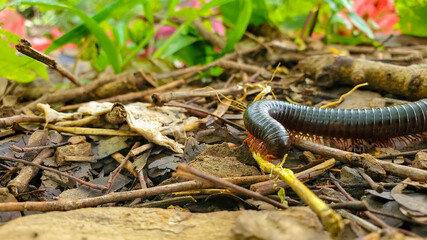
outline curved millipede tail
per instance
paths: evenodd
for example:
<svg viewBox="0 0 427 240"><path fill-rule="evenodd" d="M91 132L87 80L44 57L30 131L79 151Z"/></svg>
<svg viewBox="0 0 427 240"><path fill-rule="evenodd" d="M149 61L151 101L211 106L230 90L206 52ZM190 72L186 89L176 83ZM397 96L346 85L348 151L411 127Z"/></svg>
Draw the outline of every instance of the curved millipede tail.
<svg viewBox="0 0 427 240"><path fill-rule="evenodd" d="M292 104L287 102L272 100L259 100L249 105L244 114L244 122L247 130L253 137L262 141L266 148L267 152L279 158L283 157L289 150L291 143L291 137L289 131L317 140L319 136L334 139L348 139L356 143L362 140L385 142L389 139L397 137L401 139L407 139L412 137L409 135L419 134L427 131L427 98L419 101L402 105L382 108L364 109L341 109L319 108Z"/></svg>

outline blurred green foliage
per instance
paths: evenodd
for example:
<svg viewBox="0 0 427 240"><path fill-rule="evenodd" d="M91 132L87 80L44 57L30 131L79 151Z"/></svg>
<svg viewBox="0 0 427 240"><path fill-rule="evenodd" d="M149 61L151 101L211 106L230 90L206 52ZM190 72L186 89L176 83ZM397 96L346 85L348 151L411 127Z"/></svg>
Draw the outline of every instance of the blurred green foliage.
<svg viewBox="0 0 427 240"><path fill-rule="evenodd" d="M117 74L127 68L138 54L148 58L158 58L167 59L171 62L181 61L187 65L207 64L234 50L235 45L240 41L249 25L259 26L263 24L267 24L281 28L298 31L302 29L310 11L320 8L316 26L313 33L318 36L322 36L327 43L338 42L338 43L355 44L366 42L373 43L374 36L372 29L376 27L371 21L370 25L356 13L351 0L308 0L304 1L278 0L212 0L208 2L201 0L199 6L193 6L197 1L161 0L95 0L91 1L73 0L28 0L11 2L3 6L0 10L10 6L19 8L21 12L33 7L47 17L36 18L43 24L60 26L66 33L52 42L46 53L56 50L69 43L76 43L79 47L79 58L90 61L94 69L102 71L110 64ZM401 21L399 25L403 32L423 36L427 35L421 26L427 15L427 0L396 0L396 6L399 10ZM212 20L222 22L225 28L225 47L221 49L214 47L202 37L192 23L196 18L201 18L205 26L210 30L214 29ZM173 26L175 31L167 33L163 33L164 37L158 36L165 26ZM182 21L181 25L170 21L170 17L180 17ZM221 74L217 69L208 74Z"/></svg>
<svg viewBox="0 0 427 240"><path fill-rule="evenodd" d="M427 19L427 0L395 0L395 6L398 11L400 20L398 24L398 28L405 34L410 34L412 35L426 37L427 35L426 27Z"/></svg>
<svg viewBox="0 0 427 240"><path fill-rule="evenodd" d="M44 64L24 55L20 56L17 55L15 50L11 44L17 44L20 39L20 37L6 30L0 29L0 52L2 53L2 57L0 59L0 76L17 82L24 83L30 82L34 80L38 75L48 80L48 76L46 68Z"/></svg>

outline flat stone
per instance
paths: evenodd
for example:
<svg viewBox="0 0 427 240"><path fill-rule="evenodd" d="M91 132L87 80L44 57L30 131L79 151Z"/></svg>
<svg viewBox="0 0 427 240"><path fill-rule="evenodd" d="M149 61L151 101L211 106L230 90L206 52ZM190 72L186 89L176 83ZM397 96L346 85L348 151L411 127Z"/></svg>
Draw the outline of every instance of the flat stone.
<svg viewBox="0 0 427 240"><path fill-rule="evenodd" d="M177 209L134 208L112 207L110 208L89 208L63 212L51 212L43 214L23 217L9 222L0 228L0 239L19 240L35 239L52 240L60 239L64 240L85 239L97 240L104 239L124 239L129 240L138 239L170 239L174 240L185 239L231 239L275 239L329 239L328 233L323 230L322 226L313 212L308 207L294 207L286 210L264 211L237 211L233 212L225 211L206 213L192 213Z"/></svg>
<svg viewBox="0 0 427 240"><path fill-rule="evenodd" d="M349 184L353 184L364 183L365 181L356 169L354 169L346 166L342 168L340 172L340 180L344 183Z"/></svg>
<svg viewBox="0 0 427 240"><path fill-rule="evenodd" d="M74 145L68 145L60 147L58 147L55 153L56 161L56 162L59 166L64 165L72 161L72 162L81 161L87 161L91 162L95 161L95 158L89 156L93 156L94 154L92 151L91 143L86 142ZM84 157L86 158L81 158Z"/></svg>

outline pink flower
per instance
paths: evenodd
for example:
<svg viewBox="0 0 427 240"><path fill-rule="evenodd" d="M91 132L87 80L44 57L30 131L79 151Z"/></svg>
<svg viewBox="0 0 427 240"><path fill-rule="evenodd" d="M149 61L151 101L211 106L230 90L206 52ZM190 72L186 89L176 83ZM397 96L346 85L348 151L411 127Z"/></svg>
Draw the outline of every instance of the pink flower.
<svg viewBox="0 0 427 240"><path fill-rule="evenodd" d="M156 40L160 39L164 39L167 38L173 34L176 30L174 27L168 25L164 25L156 32L155 37Z"/></svg>
<svg viewBox="0 0 427 240"><path fill-rule="evenodd" d="M9 31L21 37L22 38L28 38L28 37L25 26L25 19L18 13L8 8L0 12L0 26L4 29Z"/></svg>
<svg viewBox="0 0 427 240"><path fill-rule="evenodd" d="M354 4L355 12L365 20L371 19L377 24L380 29L373 32L378 33L393 33L394 27L399 20L394 7L394 2L391 0L354 0Z"/></svg>
<svg viewBox="0 0 427 240"><path fill-rule="evenodd" d="M51 44L52 42L53 41L44 37L36 37L29 39L29 40L33 48L37 50L42 52L45 51Z"/></svg>
<svg viewBox="0 0 427 240"><path fill-rule="evenodd" d="M53 27L51 30L51 35L54 39L58 38L64 34L56 27ZM78 47L77 45L73 43L69 43L59 49L74 49Z"/></svg>
<svg viewBox="0 0 427 240"><path fill-rule="evenodd" d="M226 35L225 34L225 29L222 23L222 21L214 19L211 20L212 28L213 32L214 32L222 36Z"/></svg>

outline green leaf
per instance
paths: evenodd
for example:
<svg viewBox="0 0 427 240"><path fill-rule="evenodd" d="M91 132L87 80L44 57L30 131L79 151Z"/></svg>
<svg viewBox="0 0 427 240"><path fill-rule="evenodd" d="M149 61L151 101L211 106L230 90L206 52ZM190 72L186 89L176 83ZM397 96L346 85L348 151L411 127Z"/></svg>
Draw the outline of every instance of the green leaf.
<svg viewBox="0 0 427 240"><path fill-rule="evenodd" d="M199 9L193 8L183 8L173 13L172 16L180 17L185 18L192 18L192 17L196 18L198 17Z"/></svg>
<svg viewBox="0 0 427 240"><path fill-rule="evenodd" d="M87 36L90 32L88 28L84 24L80 24L69 31L60 37L54 40L51 45L47 48L45 52L49 53L69 43L78 43L83 37ZM99 23L107 19L111 16L114 11L127 2L123 0L117 0L107 6L99 13L92 17L92 19Z"/></svg>
<svg viewBox="0 0 427 240"><path fill-rule="evenodd" d="M154 29L150 29L150 30L146 35L146 36L137 46L132 49L128 55L124 60L122 64L122 67L124 67L129 61L133 59L138 52L143 48L154 35L155 34L155 30ZM159 25L161 25L160 23Z"/></svg>
<svg viewBox="0 0 427 240"><path fill-rule="evenodd" d="M163 52L162 57L163 58L167 57L188 46L194 43L200 39L198 38L187 35L182 35L178 37L177 37L174 42L171 43L167 49Z"/></svg>
<svg viewBox="0 0 427 240"><path fill-rule="evenodd" d="M349 12L348 15L352 23L360 30L367 35L370 39L374 39L374 35L371 29L370 28L362 18L354 12Z"/></svg>
<svg viewBox="0 0 427 240"><path fill-rule="evenodd" d="M349 11L354 12L353 4L350 1L346 0L337 0L337 2L349 10Z"/></svg>
<svg viewBox="0 0 427 240"><path fill-rule="evenodd" d="M187 20L182 24L180 26L172 36L168 39L165 42L154 54L153 57L161 57L163 53L175 39L176 38L178 37L180 33L186 29L197 17L201 16L206 12L212 8L218 6L220 6L229 2L234 1L232 0L213 0L203 6L198 12L198 15L192 16L187 18Z"/></svg>
<svg viewBox="0 0 427 240"><path fill-rule="evenodd" d="M311 9L317 8L318 0L307 0L303 1L287 0L280 0L272 1L270 0L268 5L269 15L270 20L275 24L280 24L291 25L294 30L294 26L300 25L301 19L303 15L305 22L305 18Z"/></svg>
<svg viewBox="0 0 427 240"><path fill-rule="evenodd" d="M148 0L142 0L143 11L144 11L145 16L152 26L153 24L154 26L154 18L152 8L152 1Z"/></svg>
<svg viewBox="0 0 427 240"><path fill-rule="evenodd" d="M126 32L127 26L124 22L120 21L114 27L112 30L114 37L114 38L116 41L116 43L120 49L124 47L126 42Z"/></svg>
<svg viewBox="0 0 427 240"><path fill-rule="evenodd" d="M364 35L360 33L359 35L355 35L351 37L347 37L341 36L337 34L332 34L328 36L328 42L333 43L339 43L345 45L351 45L364 44L362 43L368 44L375 45L375 42Z"/></svg>
<svg viewBox="0 0 427 240"><path fill-rule="evenodd" d="M344 25L346 28L351 29L353 26L349 20L343 17L338 14L334 14L331 19L331 23L333 24L338 23Z"/></svg>
<svg viewBox="0 0 427 240"><path fill-rule="evenodd" d="M423 37L427 37L426 25L427 19L427 0L409 0L405 1L401 0L395 0L395 6L398 11L399 19L398 27L399 27L403 34L408 34Z"/></svg>
<svg viewBox="0 0 427 240"><path fill-rule="evenodd" d="M183 62L188 66L199 65L204 65L214 60L218 57L218 53L216 53L212 45L208 43L205 41L197 41L190 45L184 47L175 53L173 56L177 58Z"/></svg>
<svg viewBox="0 0 427 240"><path fill-rule="evenodd" d="M252 0L252 12L251 16L250 23L255 25L257 26L261 24L266 22L270 22L269 15L268 11L267 6L266 0Z"/></svg>
<svg viewBox="0 0 427 240"><path fill-rule="evenodd" d="M92 66L94 66L97 71L100 72L104 71L106 68L108 64L108 58L105 53L106 52L101 52L97 57L93 63L92 61Z"/></svg>
<svg viewBox="0 0 427 240"><path fill-rule="evenodd" d="M280 188L280 189L277 194L279 196L281 203L285 205L286 206L288 206L288 202L285 200L286 194L285 195L285 190L284 188Z"/></svg>
<svg viewBox="0 0 427 240"><path fill-rule="evenodd" d="M200 78L201 82L205 84L207 84L211 83L214 79L214 77L218 77L223 73L223 69L221 67L217 66L210 68L198 74L198 78Z"/></svg>
<svg viewBox="0 0 427 240"><path fill-rule="evenodd" d="M334 0L324 0L324 2L326 2L329 6L331 10L335 12L339 11L339 7L338 4L336 4Z"/></svg>
<svg viewBox="0 0 427 240"><path fill-rule="evenodd" d="M17 82L24 83L30 82L36 79L37 75L45 79L48 79L48 74L46 68L44 64L25 55L18 56L14 47L11 47L11 44L17 44L20 39L20 37L6 30L0 29L0 52L2 53L2 57L0 59L0 76Z"/></svg>
<svg viewBox="0 0 427 240"><path fill-rule="evenodd" d="M296 15L298 16L293 16L292 19L290 17L288 20L281 24L280 25L286 29L291 30L295 30L302 29L307 17L307 15Z"/></svg>
<svg viewBox="0 0 427 240"><path fill-rule="evenodd" d="M247 27L248 26L252 11L252 1L242 0L237 0L239 5L237 9L240 9L238 16L237 14L237 18L234 23L233 21L234 29L227 31L227 42L225 47L222 52L229 52L233 50L234 49L234 45L239 41L245 32ZM220 9L228 8L228 6L227 5L223 5Z"/></svg>
<svg viewBox="0 0 427 240"><path fill-rule="evenodd" d="M138 44L142 42L146 37L148 32L149 34L150 30L150 26L147 23L142 20L136 20L128 31L130 39L136 44Z"/></svg>
<svg viewBox="0 0 427 240"><path fill-rule="evenodd" d="M65 5L55 1L41 0L26 0L22 1L18 1L7 4L0 9L0 11L9 6L25 4L41 6L56 8L65 9L74 14L78 16L86 26L96 37L100 46L106 53L108 57L109 61L113 68L115 73L119 73L121 70L121 58L116 48L111 40L95 20L90 17L82 11L74 7Z"/></svg>
<svg viewBox="0 0 427 240"><path fill-rule="evenodd" d="M152 28L150 30L146 35L146 37L130 52L129 56L126 57L122 65L123 66L127 64L130 60L134 58L134 57L148 42L161 27L164 26L167 21L168 17L170 16L169 14L173 12L176 6L178 5L179 1L180 0L172 0L172 1L169 5L168 9L168 13L165 17L160 23L157 27L156 29Z"/></svg>
<svg viewBox="0 0 427 240"><path fill-rule="evenodd" d="M167 16L171 16L174 13L175 9L179 2L179 0L171 0L171 2L170 2L168 7Z"/></svg>

